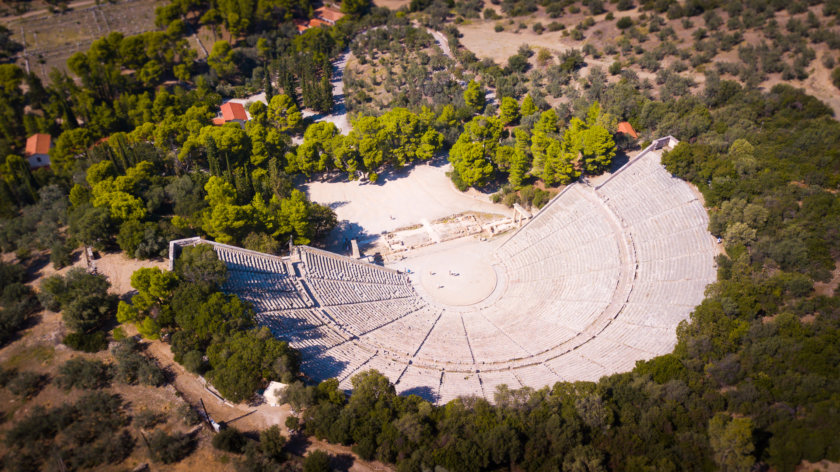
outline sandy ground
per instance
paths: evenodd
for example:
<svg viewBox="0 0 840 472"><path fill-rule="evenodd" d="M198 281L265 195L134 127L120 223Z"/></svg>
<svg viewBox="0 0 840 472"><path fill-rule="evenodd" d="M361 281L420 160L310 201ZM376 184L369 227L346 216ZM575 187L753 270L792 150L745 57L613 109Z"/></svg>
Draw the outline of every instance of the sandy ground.
<svg viewBox="0 0 840 472"><path fill-rule="evenodd" d="M149 267L157 267L163 270L168 270L168 261L162 260L137 260L129 258L121 253L113 253L109 254L105 254L95 261L98 272L106 276L111 284L111 292L121 295L133 290L130 284L130 279L133 272L140 268Z"/></svg>
<svg viewBox="0 0 840 472"><path fill-rule="evenodd" d="M396 10L403 6L407 6L410 4L410 0L375 0L374 3L376 6L388 8L392 10Z"/></svg>
<svg viewBox="0 0 840 472"><path fill-rule="evenodd" d="M607 44L614 44L619 32L615 27L615 20L605 21L606 13L594 16L596 24L586 31L584 41L575 41L561 31L537 34L530 28L537 22L547 25L555 20L564 24L568 31L586 17L586 8L577 14L567 14L557 19L550 19L541 8L536 14L516 18L516 23L524 23L529 27L514 33L514 25L510 25L507 20L488 20L474 19L457 27L463 36L460 40L461 44L480 58L490 58L503 66L509 57L517 53L520 46L526 44L534 49L545 48L556 54L575 48L580 49L586 44L591 44L602 51ZM808 68L809 77L803 81L795 80L781 80L781 74L772 74L761 84L761 88L768 90L778 83L787 83L795 87L802 88L832 108L836 117L840 117L840 91L832 84L830 76L831 71L823 66L821 59L828 50L826 43L808 44L816 53L816 58ZM697 29L705 26L703 21L699 17L692 19L692 26L685 28L680 21L670 21L669 25L675 29L677 46L681 48L691 47L693 42L692 33ZM606 71L616 58L605 55L597 59L590 56L585 57L585 66L578 71L579 77L586 77L592 67L596 66ZM703 89L705 78L701 68L691 69L681 75L692 77L695 83L691 90L695 93ZM711 62L739 62L737 47L729 51L720 51ZM756 44L767 39L753 29L744 34L744 43ZM656 74L634 65L632 69L643 80L655 81ZM613 12L616 18L627 16L635 19L642 13L637 9L621 12ZM785 11L780 11L775 14L776 21L781 25L785 25L791 16ZM655 48L661 43L654 33L644 45L646 50ZM662 68L668 67L678 59L671 55L662 61ZM505 26L505 31L495 33L494 28L497 23ZM618 80L619 76L607 76L610 83ZM803 20L808 13L801 13L796 17ZM818 8L813 8L818 17L823 17ZM550 104L556 105L557 100L548 98ZM621 60L626 63L626 58L621 55ZM536 64L533 56L530 63ZM606 5L608 9L613 9L611 5ZM728 15L723 14L724 21Z"/></svg>
<svg viewBox="0 0 840 472"><path fill-rule="evenodd" d="M492 203L487 195L472 189L467 192L459 192L445 174L449 165L419 164L410 169L383 173L377 183L353 181L323 182L313 182L306 185L307 194L313 201L332 207L341 223L331 236L331 242L340 246L344 238L357 238L366 243L374 242L381 233L422 223L424 219L430 221L466 211L472 211L508 215L511 211L503 205Z"/></svg>
<svg viewBox="0 0 840 472"><path fill-rule="evenodd" d="M493 30L495 22L476 21L470 24L459 25L458 29L464 35L460 39L461 44L481 59L488 57L501 64L506 63L507 58L517 53L520 45L527 44L534 48L546 48L554 52L561 52L578 47L573 41L564 39L561 32L545 33L538 35L530 30L524 30L518 33L507 31L497 32Z"/></svg>
<svg viewBox="0 0 840 472"><path fill-rule="evenodd" d="M495 249L504 237L489 241L480 241L475 237L466 237L418 249L404 254L406 259L390 262L388 266L395 269L412 272L410 278L417 291L426 299L440 305L451 306L463 306L475 304L487 298L496 288L497 280L496 273L492 266Z"/></svg>

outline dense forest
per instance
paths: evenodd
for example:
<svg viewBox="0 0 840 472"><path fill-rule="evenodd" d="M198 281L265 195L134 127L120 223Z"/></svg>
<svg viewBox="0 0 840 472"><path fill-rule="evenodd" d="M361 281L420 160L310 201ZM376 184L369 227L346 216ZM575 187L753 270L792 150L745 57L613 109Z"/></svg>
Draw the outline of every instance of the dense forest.
<svg viewBox="0 0 840 472"><path fill-rule="evenodd" d="M302 434L349 446L361 458L393 463L398 470L501 470L628 471L794 469L803 462L840 461L840 297L834 294L840 246L840 125L827 105L789 85L759 88L769 73L801 78L816 57L811 46L824 43L828 52L821 60L840 89L840 67L835 68L839 2L600 1L508 0L492 1L511 20L538 10L558 19L582 12L605 14L625 32L613 51L585 44L588 20L570 29L568 36L583 45L558 54L524 46L503 65L478 57L460 45L457 25L472 18L498 18L501 29L519 28L481 1L414 0L396 13L363 0L343 0L341 21L297 33L296 22L313 18L315 5L303 0L228 1L174 0L156 11L158 30L129 37L114 31L71 57L65 71L53 70L46 82L10 61L22 47L0 26L0 249L16 263L0 263L0 344L10 344L46 310L60 313L67 332L60 342L80 353L111 353L111 364L86 357L63 365L56 379L3 367L0 385L25 402L49 384L90 391L68 403L18 416L5 432L6 450L23 450L2 460L11 471L49 467L38 455L40 445L57 449L73 470L121 463L134 448L127 403L102 390L113 382L160 386L168 377L125 331L134 330L147 340L166 339L175 360L188 371L205 377L225 399L247 402L270 379L291 383L284 399L298 412L286 424ZM710 217L710 232L722 240L726 251L717 258L718 280L679 330L675 351L596 382L559 383L537 391L499 389L494 402L464 397L438 407L416 396L399 397L389 380L374 370L356 375L349 397L331 380L312 386L300 375L300 354L256 324L250 305L221 291L226 268L207 247L186 248L173 272L142 268L131 276L132 297L117 299L105 277L76 269L45 278L33 289L26 271L48 259L56 270L71 264L80 247L121 253L138 260L165 257L169 240L193 235L278 255L288 242L317 245L338 222L332 209L310 201L299 185L314 178L376 179L385 171L448 156L453 184L493 192L496 201L543 205L554 188L607 171L617 155L637 149L616 127L626 120L645 138L673 135L682 142L662 158L666 169L702 191ZM284 439L275 427L250 440L232 428L212 442L218 449L235 453L241 470L275 470L285 460ZM323 115L333 111L333 61L344 52L353 53L359 69L345 76L352 127L346 136L332 123L304 116L304 109ZM159 430L146 442L157 463L177 462L194 450L193 438ZM247 123L212 124L223 101L260 92L267 98L250 104ZM36 132L52 135L51 167L31 170L24 156L26 138ZM670 22L703 21L705 31L680 49ZM205 28L220 37L204 60L189 44L189 32ZM425 27L444 32L456 59L443 55ZM604 55L617 58L608 72L585 64ZM805 17L779 26L771 14L782 11ZM712 61L718 52L735 50L741 63ZM759 31L768 42L744 43L746 30ZM681 72L703 69L702 88ZM306 463L315 471L325 459L312 453ZM653 83L630 69L634 65L654 75ZM615 18L640 6L641 16ZM198 422L187 410L184 423Z"/></svg>

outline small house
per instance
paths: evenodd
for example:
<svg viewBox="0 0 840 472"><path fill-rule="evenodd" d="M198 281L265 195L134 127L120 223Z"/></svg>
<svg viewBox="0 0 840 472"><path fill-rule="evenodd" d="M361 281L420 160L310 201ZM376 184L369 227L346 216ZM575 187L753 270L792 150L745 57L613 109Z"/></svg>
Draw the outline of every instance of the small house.
<svg viewBox="0 0 840 472"><path fill-rule="evenodd" d="M236 122L243 126L248 120L248 116L243 105L241 103L231 102L227 102L221 105L221 116L218 116L212 120L213 125L219 126L229 122Z"/></svg>
<svg viewBox="0 0 840 472"><path fill-rule="evenodd" d="M52 145L51 136L45 133L38 133L29 137L26 142L25 151L25 156L31 169L35 169L50 166L50 161L49 152Z"/></svg>

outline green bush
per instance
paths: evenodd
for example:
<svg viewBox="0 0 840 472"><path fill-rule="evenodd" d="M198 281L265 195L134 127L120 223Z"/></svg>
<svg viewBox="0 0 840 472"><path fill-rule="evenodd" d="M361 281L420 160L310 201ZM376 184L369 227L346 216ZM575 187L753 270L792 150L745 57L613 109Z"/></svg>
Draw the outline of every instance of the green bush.
<svg viewBox="0 0 840 472"><path fill-rule="evenodd" d="M628 17L621 17L616 23L617 28L621 29L622 30L629 28L633 26L633 22L632 18Z"/></svg>
<svg viewBox="0 0 840 472"><path fill-rule="evenodd" d="M171 435L162 430L158 429L148 438L150 452L154 461L169 464L178 462L191 454L195 446L194 440L190 436L180 433L175 433Z"/></svg>
<svg viewBox="0 0 840 472"><path fill-rule="evenodd" d="M89 334L85 333L73 332L66 335L62 342L64 344L72 349L84 352L93 353L101 351L107 348L108 343L104 332L99 331Z"/></svg>
<svg viewBox="0 0 840 472"><path fill-rule="evenodd" d="M285 456L284 447L286 443L286 438L281 433L279 426L274 425L260 433L260 449L263 454L275 461L280 462L285 461ZM290 415L287 419L292 417Z"/></svg>
<svg viewBox="0 0 840 472"><path fill-rule="evenodd" d="M551 33L552 32L560 31L565 29L565 25L559 22L554 21L556 22L552 22L548 25L548 29Z"/></svg>
<svg viewBox="0 0 840 472"><path fill-rule="evenodd" d="M127 338L119 343L112 349L112 353L118 362L115 374L115 378L123 383L132 384L140 383L145 385L158 386L162 385L166 380L163 370L159 368L154 360L147 357L140 352L141 346L134 338Z"/></svg>
<svg viewBox="0 0 840 472"><path fill-rule="evenodd" d="M134 421L135 425L142 429L150 429L161 423L165 422L165 416L155 411L146 409L140 412L134 416Z"/></svg>
<svg viewBox="0 0 840 472"><path fill-rule="evenodd" d="M247 438L239 431L236 428L228 427L215 435L212 440L212 444L214 448L224 451L239 454L243 453L247 440Z"/></svg>
<svg viewBox="0 0 840 472"><path fill-rule="evenodd" d="M21 372L9 380L6 386L10 392L24 399L29 399L37 395L46 385L49 381L49 377L45 375L32 372Z"/></svg>
<svg viewBox="0 0 840 472"><path fill-rule="evenodd" d="M112 374L110 366L98 360L91 360L83 358L75 358L69 360L60 366L58 370L59 374L56 380L57 385L66 390L73 388L86 389L99 389L109 386Z"/></svg>
<svg viewBox="0 0 840 472"><path fill-rule="evenodd" d="M330 464L330 455L322 450L313 450L305 458L303 462L303 472L330 472L331 469Z"/></svg>
<svg viewBox="0 0 840 472"><path fill-rule="evenodd" d="M204 354L200 351L196 350L192 350L185 354L181 363L188 371L199 375L203 374L206 370L207 365L203 358Z"/></svg>
<svg viewBox="0 0 840 472"><path fill-rule="evenodd" d="M193 426L201 422L201 417L196 410L192 408L189 404L185 403L178 407L177 413L185 425L189 426Z"/></svg>
<svg viewBox="0 0 840 472"><path fill-rule="evenodd" d="M70 265L72 262L72 255L73 249L66 244L62 243L56 243L51 249L50 258L51 262L56 270L58 270Z"/></svg>

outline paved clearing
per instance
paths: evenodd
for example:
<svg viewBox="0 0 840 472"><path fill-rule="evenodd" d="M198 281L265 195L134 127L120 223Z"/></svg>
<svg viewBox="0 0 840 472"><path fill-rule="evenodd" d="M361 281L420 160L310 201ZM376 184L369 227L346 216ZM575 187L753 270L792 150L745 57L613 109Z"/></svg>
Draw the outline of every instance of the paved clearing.
<svg viewBox="0 0 840 472"><path fill-rule="evenodd" d="M430 221L466 211L472 211L507 215L512 211L502 205L492 203L487 195L472 189L467 192L459 192L445 174L450 165L419 164L410 169L383 173L377 183L354 181L326 182L313 182L306 185L307 194L313 201L329 206L334 209L341 224L334 232L330 240L335 244L341 244L344 238L359 238L372 241L380 234L420 223L425 219Z"/></svg>

